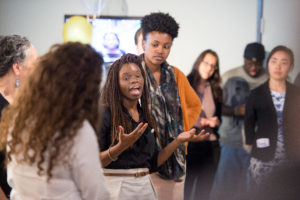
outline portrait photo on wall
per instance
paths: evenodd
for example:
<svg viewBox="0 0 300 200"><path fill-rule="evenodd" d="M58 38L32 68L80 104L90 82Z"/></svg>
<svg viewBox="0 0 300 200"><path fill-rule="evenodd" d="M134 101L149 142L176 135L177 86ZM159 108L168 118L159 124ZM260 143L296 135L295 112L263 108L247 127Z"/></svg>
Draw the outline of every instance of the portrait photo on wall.
<svg viewBox="0 0 300 200"><path fill-rule="evenodd" d="M88 20L92 26L92 34L91 45L98 53L102 54L105 64L108 65L116 60L126 53L130 53L137 54L134 39L135 33L141 26L141 17L116 16L99 16L95 18L89 16ZM74 15L65 15L65 23L69 18Z"/></svg>

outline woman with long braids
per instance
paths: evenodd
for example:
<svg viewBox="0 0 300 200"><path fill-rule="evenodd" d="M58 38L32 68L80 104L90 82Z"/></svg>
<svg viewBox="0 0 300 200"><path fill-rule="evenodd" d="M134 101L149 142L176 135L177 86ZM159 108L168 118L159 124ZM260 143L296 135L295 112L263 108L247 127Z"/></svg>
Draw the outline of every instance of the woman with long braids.
<svg viewBox="0 0 300 200"><path fill-rule="evenodd" d="M159 152L156 141L161 139L157 131L156 126L149 109L149 92L148 87L145 81L145 73L142 67L141 61L141 57L131 54L125 54L111 65L107 77L106 82L101 95L102 103L105 105L101 127L99 134L99 139L101 151L100 156L104 170L104 174L108 184L111 195L111 199L139 199L148 200L157 199L155 191L151 183L149 173L156 171L172 154L182 143L189 141L201 141L209 135L204 133L204 129L199 135L195 136L195 129L181 133L171 142Z"/></svg>
<svg viewBox="0 0 300 200"><path fill-rule="evenodd" d="M105 186L99 155L99 150L95 133L98 129L99 119L99 87L101 78L103 59L95 50L88 45L77 43L67 43L59 45L54 45L47 54L41 57L34 71L27 80L20 88L19 94L10 106L4 111L1 123L1 149L6 146L8 177L8 182L12 188L11 199L70 199L74 200L85 199L108 199L109 195Z"/></svg>

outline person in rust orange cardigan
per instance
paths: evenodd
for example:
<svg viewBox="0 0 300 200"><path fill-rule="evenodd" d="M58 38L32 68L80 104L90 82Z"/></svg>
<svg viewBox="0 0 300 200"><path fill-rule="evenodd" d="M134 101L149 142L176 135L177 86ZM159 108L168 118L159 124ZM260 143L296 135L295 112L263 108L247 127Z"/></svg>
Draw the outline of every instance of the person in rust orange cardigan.
<svg viewBox="0 0 300 200"><path fill-rule="evenodd" d="M157 128L161 138L161 143L158 148L163 148L177 137L179 133L190 129L198 118L201 110L201 103L197 95L189 83L185 75L180 70L173 66L169 65L166 61L172 47L173 39L177 37L179 26L175 20L168 14L159 12L157 13L152 13L143 17L142 22L143 42L144 54L141 55L143 59L143 66L147 74L146 81L149 89L151 100L151 113L156 122ZM157 177L155 173L153 176L154 187L156 185L156 181L161 182L163 178L169 180L168 185L168 189L173 188L172 184L172 180L178 181L182 181L185 174L185 163L186 159L185 155L186 149L186 145L182 144L164 164L160 168ZM165 198L160 193L161 188L165 194L166 187L156 187L158 194L158 198ZM183 197L183 182L178 189L182 192ZM171 199L170 194L167 198ZM164 183L158 183L160 185Z"/></svg>

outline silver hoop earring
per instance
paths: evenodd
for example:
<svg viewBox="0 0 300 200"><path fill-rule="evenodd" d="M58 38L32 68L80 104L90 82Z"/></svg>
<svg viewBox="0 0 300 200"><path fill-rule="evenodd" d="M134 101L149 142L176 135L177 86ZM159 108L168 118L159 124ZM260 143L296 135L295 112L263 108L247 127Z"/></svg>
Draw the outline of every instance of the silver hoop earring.
<svg viewBox="0 0 300 200"><path fill-rule="evenodd" d="M18 88L20 84L18 79L16 79L16 83L14 84L16 84L16 88Z"/></svg>

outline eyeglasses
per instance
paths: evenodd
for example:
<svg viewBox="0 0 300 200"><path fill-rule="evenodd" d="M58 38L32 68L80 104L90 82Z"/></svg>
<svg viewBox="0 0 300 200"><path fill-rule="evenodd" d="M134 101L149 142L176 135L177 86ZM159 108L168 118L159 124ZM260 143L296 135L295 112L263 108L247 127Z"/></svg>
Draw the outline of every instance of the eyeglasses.
<svg viewBox="0 0 300 200"><path fill-rule="evenodd" d="M203 61L201 62L205 65L204 66L208 67L208 66L212 69L216 70L217 68L218 67L205 61Z"/></svg>

